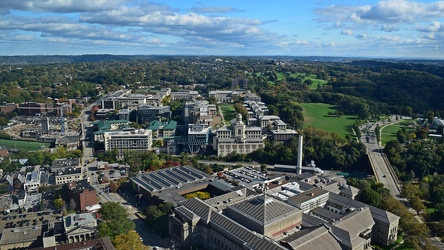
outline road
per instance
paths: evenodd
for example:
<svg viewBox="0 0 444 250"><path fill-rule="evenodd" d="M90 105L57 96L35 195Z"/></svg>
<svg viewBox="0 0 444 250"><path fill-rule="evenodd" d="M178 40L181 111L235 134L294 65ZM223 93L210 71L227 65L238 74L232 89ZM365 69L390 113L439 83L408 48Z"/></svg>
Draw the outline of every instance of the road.
<svg viewBox="0 0 444 250"><path fill-rule="evenodd" d="M152 246L157 246L168 249L170 244L168 240L163 240L148 227L145 222L144 222L135 214L139 211L131 204L135 204L135 200L134 197L126 196L129 200L125 200L120 194L114 193L109 193L102 190L103 185L91 185L97 190L95 191L99 194L99 198L102 203L107 202L117 202L124 206L129 214L129 218L135 223L136 227L135 229L140 236L143 240L144 244Z"/></svg>
<svg viewBox="0 0 444 250"><path fill-rule="evenodd" d="M91 110L92 106L100 104L100 99L87 107L80 113L82 133L81 139L82 141L83 153L82 161L84 174L89 178L91 184L97 192L99 199L102 203L109 202L117 202L126 208L130 219L135 223L136 227L135 229L142 239L145 245L158 246L158 249L169 249L170 244L167 240L163 240L148 227L136 214L139 210L130 204L135 204L135 198L131 195L126 195L127 201L122 196L118 194L105 192L103 189L104 185L98 184L97 181L97 177L94 172L96 168L96 160L94 157L93 134L91 124L88 120L89 116L88 112Z"/></svg>
<svg viewBox="0 0 444 250"><path fill-rule="evenodd" d="M389 190L391 195L395 197L400 197L400 190L396 182L396 177L392 174L386 161L383 156L383 148L378 143L376 139L375 130L377 124L373 123L373 124L369 125L368 131L369 129L368 135L364 132L362 134L361 141L366 145L368 153L369 158L377 181L383 184ZM366 140L366 136L369 136L369 141Z"/></svg>

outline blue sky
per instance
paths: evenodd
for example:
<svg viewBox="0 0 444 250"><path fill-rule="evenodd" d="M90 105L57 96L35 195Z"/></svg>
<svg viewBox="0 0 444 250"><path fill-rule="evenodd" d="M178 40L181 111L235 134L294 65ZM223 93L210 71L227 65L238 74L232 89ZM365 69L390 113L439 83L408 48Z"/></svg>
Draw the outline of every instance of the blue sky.
<svg viewBox="0 0 444 250"><path fill-rule="evenodd" d="M91 54L124 54L203 55L262 55L379 57L388 58L427 58L444 59L444 1L427 1L394 0L376 1L350 0L248 0L188 1L184 0L156 1L132 0L0 0L0 55L68 55Z"/></svg>

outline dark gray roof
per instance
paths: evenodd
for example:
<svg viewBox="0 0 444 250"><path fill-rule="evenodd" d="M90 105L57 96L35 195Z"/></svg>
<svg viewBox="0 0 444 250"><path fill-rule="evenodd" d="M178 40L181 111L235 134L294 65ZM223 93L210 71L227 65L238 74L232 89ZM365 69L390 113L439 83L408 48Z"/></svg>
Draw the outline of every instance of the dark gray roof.
<svg viewBox="0 0 444 250"><path fill-rule="evenodd" d="M327 203L332 203L338 206L350 208L357 208L366 206L370 208L371 213L374 220L387 224L390 224L399 221L400 217L389 212L363 203L356 200L351 199L338 195L339 194L330 193L329 198Z"/></svg>
<svg viewBox="0 0 444 250"><path fill-rule="evenodd" d="M199 182L203 180L211 178L211 176L203 172L192 167L182 166L178 166L151 172L139 175L130 179L141 186L140 187L150 192L160 191L164 189L180 187L186 184L192 183Z"/></svg>
<svg viewBox="0 0 444 250"><path fill-rule="evenodd" d="M325 222L319 219L304 213L302 215L302 226L305 227L314 227L319 226L324 224Z"/></svg>
<svg viewBox="0 0 444 250"><path fill-rule="evenodd" d="M253 220L261 225L265 226L282 219L286 217L290 214L294 214L300 212L300 210L294 207L267 195L262 195L249 200L247 200L239 203L228 207L228 210L232 210L248 218Z"/></svg>
<svg viewBox="0 0 444 250"><path fill-rule="evenodd" d="M302 203L325 194L330 193L327 191L319 188L316 188L309 190L302 193L289 198L288 200L294 202L298 203Z"/></svg>
<svg viewBox="0 0 444 250"><path fill-rule="evenodd" d="M203 219L208 222L210 218L210 216L212 212L216 212L216 210L201 200L196 198L192 198L194 199L190 199L183 202L181 202L181 205L193 212L195 214Z"/></svg>
<svg viewBox="0 0 444 250"><path fill-rule="evenodd" d="M280 241L295 250L338 250L343 249L338 242L325 226L321 226L314 228L304 229Z"/></svg>
<svg viewBox="0 0 444 250"><path fill-rule="evenodd" d="M229 234L233 237L239 240L238 244L239 243L246 246L251 247L251 249L261 250L261 249L265 250L274 249L285 249L274 242L272 242L265 238L260 234L254 232L244 227L237 223L218 213L214 213L209 223L211 227L215 229L216 231L221 230Z"/></svg>
<svg viewBox="0 0 444 250"><path fill-rule="evenodd" d="M222 195L206 200L205 199L205 203L213 207L220 209L224 209L228 206L239 202L244 200L249 196L258 194L254 191L246 188L243 188L238 190Z"/></svg>
<svg viewBox="0 0 444 250"><path fill-rule="evenodd" d="M316 208L311 210L310 213L316 214L329 219L332 220L336 220L343 216L342 215L335 213L325 208L319 207Z"/></svg>
<svg viewBox="0 0 444 250"><path fill-rule="evenodd" d="M80 166L80 158L66 158L62 159L57 159L53 161L51 168L56 168L54 169L61 168L66 168Z"/></svg>
<svg viewBox="0 0 444 250"><path fill-rule="evenodd" d="M365 241L366 240L359 235L364 232L372 229L374 223L369 207L364 207L357 210L351 212L347 214L339 220L333 222L331 228L334 235L341 239L342 244L347 246L353 248Z"/></svg>
<svg viewBox="0 0 444 250"><path fill-rule="evenodd" d="M218 179L211 181L210 185L224 192L226 192L233 188L234 186L231 184L227 182L222 180L216 180Z"/></svg>
<svg viewBox="0 0 444 250"><path fill-rule="evenodd" d="M2 235L0 242L0 245L12 244L17 243L24 242L28 242L35 241L39 236L40 238L42 234L42 230L41 226L33 226L31 227L26 227L16 228L4 229Z"/></svg>

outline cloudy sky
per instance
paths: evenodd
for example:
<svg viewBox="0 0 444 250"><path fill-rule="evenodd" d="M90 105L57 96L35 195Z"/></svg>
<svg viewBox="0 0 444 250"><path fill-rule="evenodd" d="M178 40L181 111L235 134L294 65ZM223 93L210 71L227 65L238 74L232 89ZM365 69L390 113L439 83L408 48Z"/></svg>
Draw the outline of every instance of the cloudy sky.
<svg viewBox="0 0 444 250"><path fill-rule="evenodd" d="M139 0L0 0L0 55L50 55L113 54L216 55L283 55L306 56L353 56L407 58L433 58L444 59L444 1L419 0L415 1L405 0L366 1L362 0L209 0L196 1L178 0L153 1Z"/></svg>

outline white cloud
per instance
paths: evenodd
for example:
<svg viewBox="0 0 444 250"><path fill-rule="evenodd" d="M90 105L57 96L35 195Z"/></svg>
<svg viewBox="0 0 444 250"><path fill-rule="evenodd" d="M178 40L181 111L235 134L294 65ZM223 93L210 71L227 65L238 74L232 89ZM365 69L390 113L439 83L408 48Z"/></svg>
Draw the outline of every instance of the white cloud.
<svg viewBox="0 0 444 250"><path fill-rule="evenodd" d="M382 24L380 30L383 31L388 32L399 31L400 29L399 27L394 25L388 24Z"/></svg>
<svg viewBox="0 0 444 250"><path fill-rule="evenodd" d="M385 1L380 1L376 4L372 6L368 5L358 6L353 6L335 5L324 8L318 8L313 11L318 15L318 21L323 22L342 22L365 23L385 23L389 24L398 23L410 23L428 21L444 17L444 1L440 1L429 3L423 3L404 0L387 0Z"/></svg>
<svg viewBox="0 0 444 250"><path fill-rule="evenodd" d="M416 29L417 31L426 32L444 32L444 23L436 22L434 22L428 25L422 26L424 25L416 25Z"/></svg>
<svg viewBox="0 0 444 250"><path fill-rule="evenodd" d="M277 34L273 34L260 28L265 22L256 19L223 17L213 17L201 15L193 13L185 14L180 14L170 11L148 11L145 7L141 6L133 7L121 6L120 8L113 10L96 13L87 13L80 16L80 21L86 23L138 28L142 31L155 34L179 37L189 42L202 39L207 42L212 41L211 44L223 43L228 46L244 46L248 45L255 46L259 46L266 43L270 46L279 44L280 40L284 39Z"/></svg>
<svg viewBox="0 0 444 250"><path fill-rule="evenodd" d="M0 3L0 9L14 10L18 10L36 12L49 12L68 13L79 12L96 11L107 10L112 9L128 1L126 0L2 0Z"/></svg>
<svg viewBox="0 0 444 250"><path fill-rule="evenodd" d="M381 40L393 42L398 41L400 41L400 38L397 36L381 36L376 39L380 41Z"/></svg>
<svg viewBox="0 0 444 250"><path fill-rule="evenodd" d="M351 30L342 30L341 33L343 35L352 35L353 33L353 31Z"/></svg>
<svg viewBox="0 0 444 250"><path fill-rule="evenodd" d="M234 8L225 6L220 6L222 7L196 7L189 9L190 12L199 13L224 13L235 12L239 12L242 10L238 10Z"/></svg>

